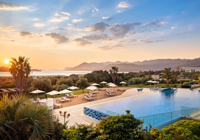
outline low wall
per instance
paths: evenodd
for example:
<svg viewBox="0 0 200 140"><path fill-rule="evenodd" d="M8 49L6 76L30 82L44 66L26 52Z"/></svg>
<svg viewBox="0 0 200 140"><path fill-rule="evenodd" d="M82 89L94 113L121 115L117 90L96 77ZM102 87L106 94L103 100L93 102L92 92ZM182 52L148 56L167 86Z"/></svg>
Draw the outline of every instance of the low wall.
<svg viewBox="0 0 200 140"><path fill-rule="evenodd" d="M88 107L84 107L84 114L90 117L99 121L100 121L102 117L104 117L111 116L107 114L96 110L94 109L92 109Z"/></svg>
<svg viewBox="0 0 200 140"><path fill-rule="evenodd" d="M199 88L200 86L200 84L195 84L191 85L191 88Z"/></svg>

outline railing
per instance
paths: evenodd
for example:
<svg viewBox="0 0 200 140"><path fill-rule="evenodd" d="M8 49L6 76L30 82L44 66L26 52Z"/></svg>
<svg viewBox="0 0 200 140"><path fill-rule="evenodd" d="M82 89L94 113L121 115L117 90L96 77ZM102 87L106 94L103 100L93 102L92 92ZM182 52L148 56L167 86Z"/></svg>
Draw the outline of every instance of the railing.
<svg viewBox="0 0 200 140"><path fill-rule="evenodd" d="M121 115L121 114L111 111L107 110L107 114L111 116L114 116Z"/></svg>
<svg viewBox="0 0 200 140"><path fill-rule="evenodd" d="M137 117L137 119L144 120L143 127L144 128L149 127L150 124L153 128L161 129L166 126L170 125L182 119L182 117L188 116L192 113L193 113L198 110L200 109L200 108L193 108L185 107L181 107L181 110L177 111L170 112L153 115L140 117Z"/></svg>

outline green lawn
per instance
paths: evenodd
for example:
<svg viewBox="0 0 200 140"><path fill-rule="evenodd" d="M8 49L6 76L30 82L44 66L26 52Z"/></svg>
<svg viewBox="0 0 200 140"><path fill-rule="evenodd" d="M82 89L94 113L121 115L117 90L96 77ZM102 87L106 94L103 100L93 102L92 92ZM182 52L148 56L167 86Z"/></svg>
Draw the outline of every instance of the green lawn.
<svg viewBox="0 0 200 140"><path fill-rule="evenodd" d="M126 86L124 87L140 88L150 88L150 85L147 85L140 84L136 85L132 85ZM74 95L79 95L83 94L87 93L90 91L88 90L84 90L84 93L83 92L81 89L77 89L79 90L74 90ZM38 94L38 97L42 99L46 98L45 97L45 94ZM167 88L167 84L159 84L159 87L162 87ZM170 84L169 87L174 88L174 85L179 86L182 84ZM51 98L55 98L54 97L54 96L47 95L47 97ZM61 97L64 95L60 94L62 95L56 95L55 97L58 98L56 97ZM35 98L33 99L37 98L37 96L36 94L33 98ZM151 85L151 87L154 87L154 85ZM121 87L123 86L118 86ZM117 88L119 87L114 87Z"/></svg>
<svg viewBox="0 0 200 140"><path fill-rule="evenodd" d="M132 87L139 88L137 87L142 88L150 88L150 87L150 85L148 85L139 84L137 85L130 85L126 87ZM179 86L181 86L181 84L169 84L170 89L171 88L174 88L174 85ZM162 87L167 88L167 84L159 84L159 87ZM152 85L151 86L152 87L154 87L154 85ZM155 85L156 86L157 86L157 84Z"/></svg>

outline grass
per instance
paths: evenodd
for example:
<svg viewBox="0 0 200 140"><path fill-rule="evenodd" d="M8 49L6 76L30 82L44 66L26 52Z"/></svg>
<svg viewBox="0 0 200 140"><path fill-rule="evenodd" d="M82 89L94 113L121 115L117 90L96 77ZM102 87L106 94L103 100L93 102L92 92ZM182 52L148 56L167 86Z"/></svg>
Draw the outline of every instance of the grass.
<svg viewBox="0 0 200 140"><path fill-rule="evenodd" d="M130 85L126 87L132 87L135 88L133 87L138 88L150 88L150 85L147 85L140 84L136 85ZM175 85L177 86L181 86L181 84L170 84L169 85L170 88L174 88ZM159 87L168 88L167 85L168 84L159 84ZM154 85L151 85L151 87L154 87ZM157 87L157 84L156 85Z"/></svg>
<svg viewBox="0 0 200 140"><path fill-rule="evenodd" d="M147 85L140 84L136 85L132 85L126 86L124 87L140 88L150 88L150 85ZM87 93L90 91L88 90L84 90L84 93L83 92L81 89L77 89L79 90L75 90L73 91L74 95L79 95L83 94ZM42 99L45 99L45 97L46 99L45 94L38 94L38 97ZM179 86L182 84L169 84L170 89L171 88L174 88L174 85ZM159 84L159 87L167 88L167 84ZM62 97L63 96L61 93L60 95L56 95L55 98ZM52 98L54 98L54 96L47 95L47 97ZM35 98L33 99L37 98L37 96L36 94L33 98ZM123 87L125 86L123 86L119 86L117 87L114 88ZM154 85L151 85L151 87L154 87Z"/></svg>

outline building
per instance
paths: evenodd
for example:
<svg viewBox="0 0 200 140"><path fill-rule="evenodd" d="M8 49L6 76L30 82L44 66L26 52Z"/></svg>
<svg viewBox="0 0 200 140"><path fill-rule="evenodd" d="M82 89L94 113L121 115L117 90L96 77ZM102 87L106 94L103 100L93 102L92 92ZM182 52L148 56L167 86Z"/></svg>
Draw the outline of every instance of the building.
<svg viewBox="0 0 200 140"><path fill-rule="evenodd" d="M153 80L159 80L160 78L160 74L158 73L156 73L151 76Z"/></svg>
<svg viewBox="0 0 200 140"><path fill-rule="evenodd" d="M180 72L184 70L180 67L177 67L172 70L178 72Z"/></svg>
<svg viewBox="0 0 200 140"><path fill-rule="evenodd" d="M182 67L183 71L186 72L200 72L200 67Z"/></svg>

